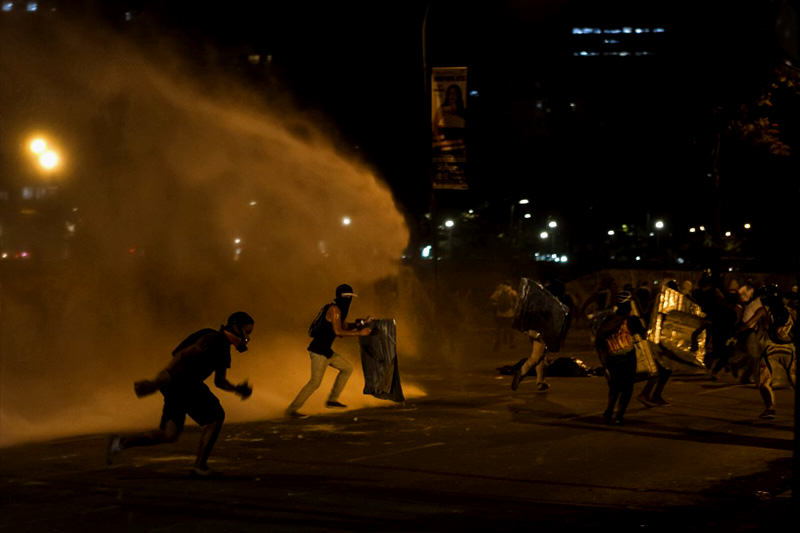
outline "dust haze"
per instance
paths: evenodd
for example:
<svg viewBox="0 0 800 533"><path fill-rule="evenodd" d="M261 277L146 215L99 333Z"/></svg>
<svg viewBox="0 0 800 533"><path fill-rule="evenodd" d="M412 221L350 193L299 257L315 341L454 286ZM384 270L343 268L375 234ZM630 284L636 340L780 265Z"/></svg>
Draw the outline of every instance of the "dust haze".
<svg viewBox="0 0 800 533"><path fill-rule="evenodd" d="M12 192L27 184L58 187L51 203L44 201L30 224L57 228L35 242L50 246L29 261L3 269L0 281L0 446L40 438L155 426L160 416L160 394L138 401L132 391L133 380L152 377L167 363L172 349L188 334L203 327L219 327L231 312L244 309L256 319L250 350L245 354L232 353L231 382L249 378L256 391L248 402L218 390L230 422L278 417L309 376L306 326L339 283L348 282L361 294L351 308L351 317L370 315L398 318L399 352L414 354L413 340L397 308L404 282L399 261L408 242L408 230L390 192L370 168L336 150L321 128L292 110L291 98L275 93L269 99L222 76L192 74L162 41L158 49L144 50L112 34L61 23L43 31L14 26L0 31L0 150L6 187ZM51 176L35 175L25 169L24 145L34 132L48 136L62 149L62 168ZM357 367L341 399L353 407L387 403L361 394L363 385L356 339L339 339L337 349L350 357ZM333 371L307 405L308 412L320 411L333 377ZM411 383L403 382L407 397L423 393Z"/></svg>

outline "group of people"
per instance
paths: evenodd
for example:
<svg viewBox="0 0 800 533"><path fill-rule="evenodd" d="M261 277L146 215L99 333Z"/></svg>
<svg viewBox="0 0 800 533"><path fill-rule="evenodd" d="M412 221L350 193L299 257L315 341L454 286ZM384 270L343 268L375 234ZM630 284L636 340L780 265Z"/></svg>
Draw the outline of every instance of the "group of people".
<svg viewBox="0 0 800 533"><path fill-rule="evenodd" d="M231 314L219 329L207 328L192 333L173 350L170 362L153 378L134 382L134 393L141 398L160 391L164 399L161 419L157 429L125 435L111 435L107 448L107 461L110 465L124 449L175 442L182 432L187 414L202 428L196 459L191 474L197 477L208 477L215 474L208 466L208 459L219 434L226 415L218 399L204 382L214 373L214 385L221 390L232 392L244 400L251 396L253 388L246 380L238 384L231 383L226 376L231 364L231 346L241 353L247 351L255 320L246 312L238 311ZM308 349L311 366L311 378L301 389L286 410L286 415L293 418L308 418L298 411L321 384L326 369L329 365L339 371L326 403L327 408L346 408L338 399L353 370L352 363L332 349L336 337L363 336L371 334L370 317L351 323L346 322L352 299L356 294L349 284L341 284L336 288L334 300L324 305L308 330L311 340Z"/></svg>
<svg viewBox="0 0 800 533"><path fill-rule="evenodd" d="M706 332L706 355L704 363L712 380L723 370L727 370L742 383L756 382L765 407L760 417L766 419L776 418L774 388L778 372L784 372L791 386L795 387L796 373L795 337L798 297L797 286L785 294L775 285L759 285L749 279L742 283L732 280L724 291L715 285L710 275L703 275L696 286L688 279L679 284L674 280L665 280L664 285L697 304L706 318L692 337L694 352L700 333ZM594 336L594 343L608 381L608 398L603 417L607 423L622 424L638 377L646 376L644 386L636 399L648 408L669 405L662 392L674 372L657 357L652 357L647 372L637 371L637 344L646 340L651 314L658 297L650 291L650 283L645 281L634 287L628 283L620 291L613 278L606 278L598 289L580 308L583 313L591 307L594 316L599 317ZM545 380L546 354L548 348L539 331L530 330L531 354L514 373L511 388L515 391L532 367L536 370L537 390L544 391L550 387ZM497 288L491 298L496 310L496 324L495 347L502 343L503 335L510 330L511 319L503 315L498 303L502 294L511 291L515 299L519 297L506 281ZM546 287L558 298L569 304L570 312L574 306L572 299L557 284Z"/></svg>

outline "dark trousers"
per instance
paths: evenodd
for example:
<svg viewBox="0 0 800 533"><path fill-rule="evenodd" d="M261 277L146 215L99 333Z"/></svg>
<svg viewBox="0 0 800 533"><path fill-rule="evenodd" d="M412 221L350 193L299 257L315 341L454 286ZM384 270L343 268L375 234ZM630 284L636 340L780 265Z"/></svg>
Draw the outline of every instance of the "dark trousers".
<svg viewBox="0 0 800 533"><path fill-rule="evenodd" d="M608 384L609 388L607 409L604 414L604 418L611 418L613 415L614 408L618 401L616 418L621 421L632 396L636 372L636 357L635 350L630 351L619 355L611 355L606 358L606 368L608 375Z"/></svg>

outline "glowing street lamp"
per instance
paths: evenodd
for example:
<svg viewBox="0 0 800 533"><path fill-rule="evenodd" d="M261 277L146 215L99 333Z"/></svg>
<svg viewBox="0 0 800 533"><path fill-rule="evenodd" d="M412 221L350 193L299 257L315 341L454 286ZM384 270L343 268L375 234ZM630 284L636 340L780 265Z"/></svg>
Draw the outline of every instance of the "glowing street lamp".
<svg viewBox="0 0 800 533"><path fill-rule="evenodd" d="M664 222L660 220L657 220L654 225L655 228L660 230L664 228Z"/></svg>
<svg viewBox="0 0 800 533"><path fill-rule="evenodd" d="M547 223L549 228L554 229L558 226L557 222L553 220L552 220Z"/></svg>
<svg viewBox="0 0 800 533"><path fill-rule="evenodd" d="M524 205L529 204L529 200L526 198L522 198L524 199L521 199L517 202L521 205Z"/></svg>
<svg viewBox="0 0 800 533"><path fill-rule="evenodd" d="M348 216L344 216L342 219L342 225L345 226L349 226L351 223L352 222L350 217Z"/></svg>
<svg viewBox="0 0 800 533"><path fill-rule="evenodd" d="M450 228L454 227L455 223L452 219L447 219L446 221L445 219L444 225L446 228Z"/></svg>
<svg viewBox="0 0 800 533"><path fill-rule="evenodd" d="M46 141L42 138L34 138L30 143L29 147L32 153L39 155L43 154L47 150L47 145Z"/></svg>
<svg viewBox="0 0 800 533"><path fill-rule="evenodd" d="M542 231L539 235L540 239L545 240L549 237L549 233L546 231Z"/></svg>
<svg viewBox="0 0 800 533"><path fill-rule="evenodd" d="M45 171L52 171L59 167L61 162L61 158L58 152L54 148L50 146L47 140L42 137L34 137L29 143L28 147L30 151L36 159L39 167Z"/></svg>

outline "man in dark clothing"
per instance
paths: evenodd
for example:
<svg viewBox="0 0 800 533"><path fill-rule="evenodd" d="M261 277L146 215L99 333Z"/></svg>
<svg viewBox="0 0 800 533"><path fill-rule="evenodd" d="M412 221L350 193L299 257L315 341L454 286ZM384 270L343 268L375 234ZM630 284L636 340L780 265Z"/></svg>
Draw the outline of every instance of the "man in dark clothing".
<svg viewBox="0 0 800 533"><path fill-rule="evenodd" d="M309 380L299 392L286 411L287 416L295 418L307 418L308 416L297 411L321 384L327 366L332 366L339 371L326 404L327 408L343 408L347 406L338 401L340 395L353 370L353 366L346 358L332 350L332 344L337 337L350 336L364 336L370 334L372 328L364 327L369 317L361 327L354 323L349 324L345 322L353 296L357 296L349 284L341 284L336 289L334 301L323 306L310 328L309 333L312 339L307 349L311 360L311 376Z"/></svg>
<svg viewBox="0 0 800 533"><path fill-rule="evenodd" d="M254 325L253 319L247 313L240 311L231 314L225 325L216 330L209 328L200 330L190 335L173 350L171 362L152 380L143 380L133 383L136 396L143 397L160 390L165 399L159 428L148 432L110 437L106 460L110 464L119 453L126 448L153 445L176 441L182 432L187 414L203 428L193 471L193 475L204 477L211 475L212 471L208 468L207 461L221 429L225 414L219 401L204 382L211 374L215 374L214 383L217 388L235 393L245 400L253 393L247 380L235 386L227 380L226 373L231 363L230 348L232 344L240 353L246 351Z"/></svg>
<svg viewBox="0 0 800 533"><path fill-rule="evenodd" d="M614 408L619 399L616 416L616 424L624 424L624 415L632 395L636 373L636 354L635 345L646 333L645 328L639 317L631 314L632 310L631 304L632 294L627 291L621 291L616 297L617 305L614 313L605 318L598 328L595 343L601 361L606 370L609 388L607 407L603 416L607 423L611 423L614 413Z"/></svg>

